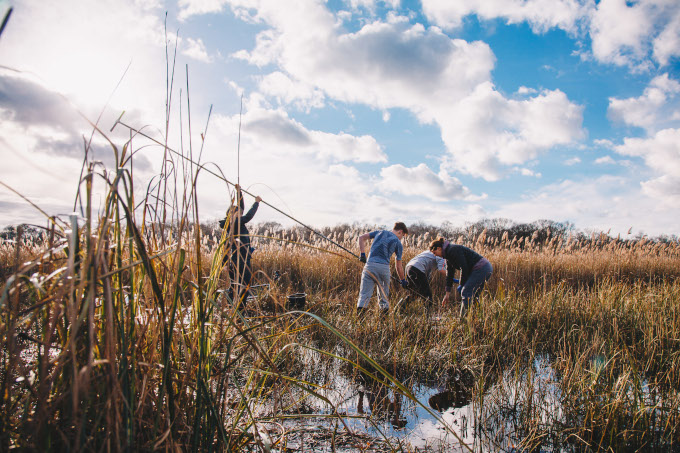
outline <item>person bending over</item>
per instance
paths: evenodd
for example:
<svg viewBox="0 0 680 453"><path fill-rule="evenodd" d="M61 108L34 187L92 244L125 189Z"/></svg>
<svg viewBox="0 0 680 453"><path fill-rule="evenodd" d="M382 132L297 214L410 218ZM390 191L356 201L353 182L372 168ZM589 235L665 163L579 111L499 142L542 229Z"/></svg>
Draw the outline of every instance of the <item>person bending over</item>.
<svg viewBox="0 0 680 453"><path fill-rule="evenodd" d="M404 273L402 262L403 247L401 241L408 232L406 225L402 222L396 222L392 230L379 230L363 234L359 238L360 260L365 264L363 269L357 306L357 312L361 313L369 301L378 282L379 304L380 308L386 313L389 308L390 264L391 255L396 253L396 271L401 283L404 288L407 284ZM369 239L373 239L368 257L365 256L366 243Z"/></svg>
<svg viewBox="0 0 680 453"><path fill-rule="evenodd" d="M446 261L442 258L436 255L429 250L426 250L413 258L406 264L406 276L410 287L414 289L418 294L426 300L428 310L431 309L433 301L432 291L430 285L430 279L435 271L446 274Z"/></svg>
<svg viewBox="0 0 680 453"><path fill-rule="evenodd" d="M461 310L461 315L465 313L470 305L479 294L483 288L487 280L491 277L493 270L491 263L485 258L471 249L461 245L451 243L442 237L430 243L430 250L435 255L445 259L447 264L445 295L442 301L443 305L449 304L451 289L454 282L454 273L457 269L461 269L460 285L462 301Z"/></svg>

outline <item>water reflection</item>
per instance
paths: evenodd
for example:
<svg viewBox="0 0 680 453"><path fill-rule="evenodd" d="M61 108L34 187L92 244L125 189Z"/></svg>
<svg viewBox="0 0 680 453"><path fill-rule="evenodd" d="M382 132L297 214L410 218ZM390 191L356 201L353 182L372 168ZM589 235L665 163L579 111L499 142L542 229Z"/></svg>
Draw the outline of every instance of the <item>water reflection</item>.
<svg viewBox="0 0 680 453"><path fill-rule="evenodd" d="M564 445L566 432L583 423L587 408L567 406L563 404L565 391L569 391L559 373L555 371L548 356L532 357L515 367L505 370L488 369L481 377L459 370L448 370L444 376L427 378L421 381L398 370L394 374L415 396L422 406L401 394L381 373L364 363L359 364L369 373L363 373L346 362L328 361L310 355L301 360L303 374L309 373L305 380L319 384L317 391L331 403L328 407L319 401L306 400L311 406L302 412L323 414L336 413L349 417L344 421L349 431L379 438L384 436L397 439L413 451L462 451L468 447L478 451L579 451L578 441L573 445ZM647 407L658 407L665 397L650 390L645 384L641 395ZM593 368L602 367L601 358L595 357ZM659 437L658 445L664 446L666 441ZM667 416L657 410L654 415ZM658 422L650 429L658 429Z"/></svg>
<svg viewBox="0 0 680 453"><path fill-rule="evenodd" d="M454 390L447 390L433 395L429 397L428 402L429 406L433 409L442 412L452 408L455 409L463 407L470 403L471 393L464 389L458 388Z"/></svg>
<svg viewBox="0 0 680 453"><path fill-rule="evenodd" d="M388 421L394 429L398 430L407 427L408 421L402 412L402 395L385 385L376 381L365 374L361 373L356 377L358 400L356 407L357 414L368 415L366 409L370 410L370 415L378 420Z"/></svg>
<svg viewBox="0 0 680 453"><path fill-rule="evenodd" d="M381 390L376 393L369 391L368 392L360 390L358 392L357 414L366 414L364 407L364 400L366 400L372 416L389 421L394 429L402 429L408 424L408 420L402 413L401 395L397 394L391 397L385 386L379 386Z"/></svg>

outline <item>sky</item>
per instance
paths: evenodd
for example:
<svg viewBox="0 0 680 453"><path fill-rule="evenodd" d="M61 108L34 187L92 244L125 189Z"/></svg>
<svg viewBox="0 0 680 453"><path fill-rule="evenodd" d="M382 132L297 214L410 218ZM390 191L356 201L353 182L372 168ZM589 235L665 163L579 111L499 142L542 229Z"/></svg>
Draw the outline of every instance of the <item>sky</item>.
<svg viewBox="0 0 680 453"><path fill-rule="evenodd" d="M391 226L394 222L465 225L482 219L503 218L517 223L544 220L572 223L578 230L626 235L680 235L680 3L676 0L418 0L97 0L0 0L0 15L13 8L0 45L0 227L21 223L46 224L45 216L17 193L50 215L66 216L73 211L86 143L91 142L89 156L114 171L115 162L109 140L120 150L131 135L125 125L112 127L123 111L123 123L189 155L304 223L318 227L350 223ZM140 136L133 137L135 193L139 200L161 169L163 148ZM223 217L231 196L225 182L203 171L197 183L201 221ZM268 206L260 207L254 222L276 221L288 226L292 222Z"/></svg>

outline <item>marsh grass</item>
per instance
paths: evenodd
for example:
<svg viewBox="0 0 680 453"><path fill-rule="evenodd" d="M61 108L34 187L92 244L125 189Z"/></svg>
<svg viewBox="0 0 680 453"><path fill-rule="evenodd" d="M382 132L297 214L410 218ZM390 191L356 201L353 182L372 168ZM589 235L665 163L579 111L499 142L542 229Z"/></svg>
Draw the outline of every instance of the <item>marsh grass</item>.
<svg viewBox="0 0 680 453"><path fill-rule="evenodd" d="M355 451L370 443L364 435L349 428L344 418L358 415L340 413L324 393L333 383L333 373L310 374L309 354L327 361L341 361L344 374L357 376L417 405L413 386L466 375L464 392L473 401L478 435L510 437L519 449L533 450L545 445L570 445L576 450L678 449L680 430L680 246L677 242L625 241L600 235L577 239L561 236L488 238L485 232L451 238L480 252L494 264L494 274L477 305L462 319L454 307L437 307L429 314L417 298L395 310L410 294L396 286L391 291L392 309L387 317L373 310L360 319L354 314L362 265L355 258L302 228L256 230L255 283L269 286L244 308L224 295L231 282L222 262L235 233L202 227L196 199L204 169L188 155L166 152L160 176L148 187L140 204L135 198L131 140L121 148L110 144L117 164L113 173L85 159L75 206L81 212L66 219L48 219L42 236L24 237L20 228L15 239L0 242L0 274L4 282L0 296L0 449L69 451L120 450L261 451L283 448L294 435L281 422L292 417L323 417L333 429L324 441ZM361 228L353 227L323 233L345 249L354 250ZM405 239L405 262L423 250L436 235L428 232ZM286 308L286 295L299 292L307 293L305 312ZM547 390L535 358L544 357L556 377ZM384 438L379 451L413 451L407 442ZM93 211L94 186L104 187L103 207ZM433 280L437 301L442 297L443 278ZM439 421L437 412L424 408Z"/></svg>
<svg viewBox="0 0 680 453"><path fill-rule="evenodd" d="M261 243L257 264L264 273L285 269L303 287L291 285L292 290L322 294L322 302L309 308L344 332L359 347L393 374L417 383L431 381L461 369L475 375L475 397L482 401L478 422L503 433L497 413L513 414L515 445L532 451L542 445L579 450L677 450L680 425L680 261L677 244L605 241L598 237L597 242L556 247L536 246L522 249L474 243L494 264L495 273L477 306L462 320L448 306L428 315L421 300L384 318L375 310L359 321L354 314L359 280L356 264L335 256L322 257L298 248ZM549 397L536 399L547 392L535 375L534 357L546 359L554 375ZM484 404L484 395L498 379L514 383L515 391L503 391L493 404ZM310 329L305 333L314 343L328 348L343 346L321 329ZM414 245L405 250L405 261L420 251L418 238L412 238ZM393 286L392 304L408 296L405 291ZM433 282L437 299L441 299L443 282L439 276ZM549 415L557 407L559 415ZM553 401L548 408L543 401ZM282 237L296 236L283 232Z"/></svg>
<svg viewBox="0 0 680 453"><path fill-rule="evenodd" d="M272 284L265 299L245 306L225 296L232 284L222 262L237 232L225 230L217 236L202 234L198 215L197 190L202 168L180 152L177 161L170 162L173 153L165 152L161 175L150 184L140 205L136 205L131 155L132 138L121 149L110 143L117 164L114 173L85 158L75 204L80 214L48 220L47 234L39 239L23 237L19 227L16 239L0 243L0 268L4 277L0 300L0 448L43 451L146 450L234 451L251 450L268 451L286 444L289 433L278 421L292 414L325 418L336 424L332 435L348 443L365 441L365 436L348 428L342 416L319 390L328 384L303 381L297 350L308 350L309 331L319 331L338 340L328 350L314 349L317 353L340 359L353 368L371 367L377 380L413 400L410 391L334 326L312 312L290 312L284 302L289 286L308 289L310 308L323 305L334 289L329 277L300 286L307 263L305 255L277 266L284 270L285 287ZM305 414L296 390L331 407L322 414ZM97 186L103 187L104 201L96 213L92 208ZM335 356L339 344L351 352L347 357ZM267 284L273 281L262 271L257 276Z"/></svg>

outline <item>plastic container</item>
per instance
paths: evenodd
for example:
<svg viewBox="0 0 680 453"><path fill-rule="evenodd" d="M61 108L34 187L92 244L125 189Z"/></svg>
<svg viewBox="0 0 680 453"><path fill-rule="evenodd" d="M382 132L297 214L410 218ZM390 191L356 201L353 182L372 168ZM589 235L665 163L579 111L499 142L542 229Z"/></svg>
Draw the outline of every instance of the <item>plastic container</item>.
<svg viewBox="0 0 680 453"><path fill-rule="evenodd" d="M305 308L306 300L306 293L295 293L287 296L287 307L290 309L295 309L302 310Z"/></svg>

